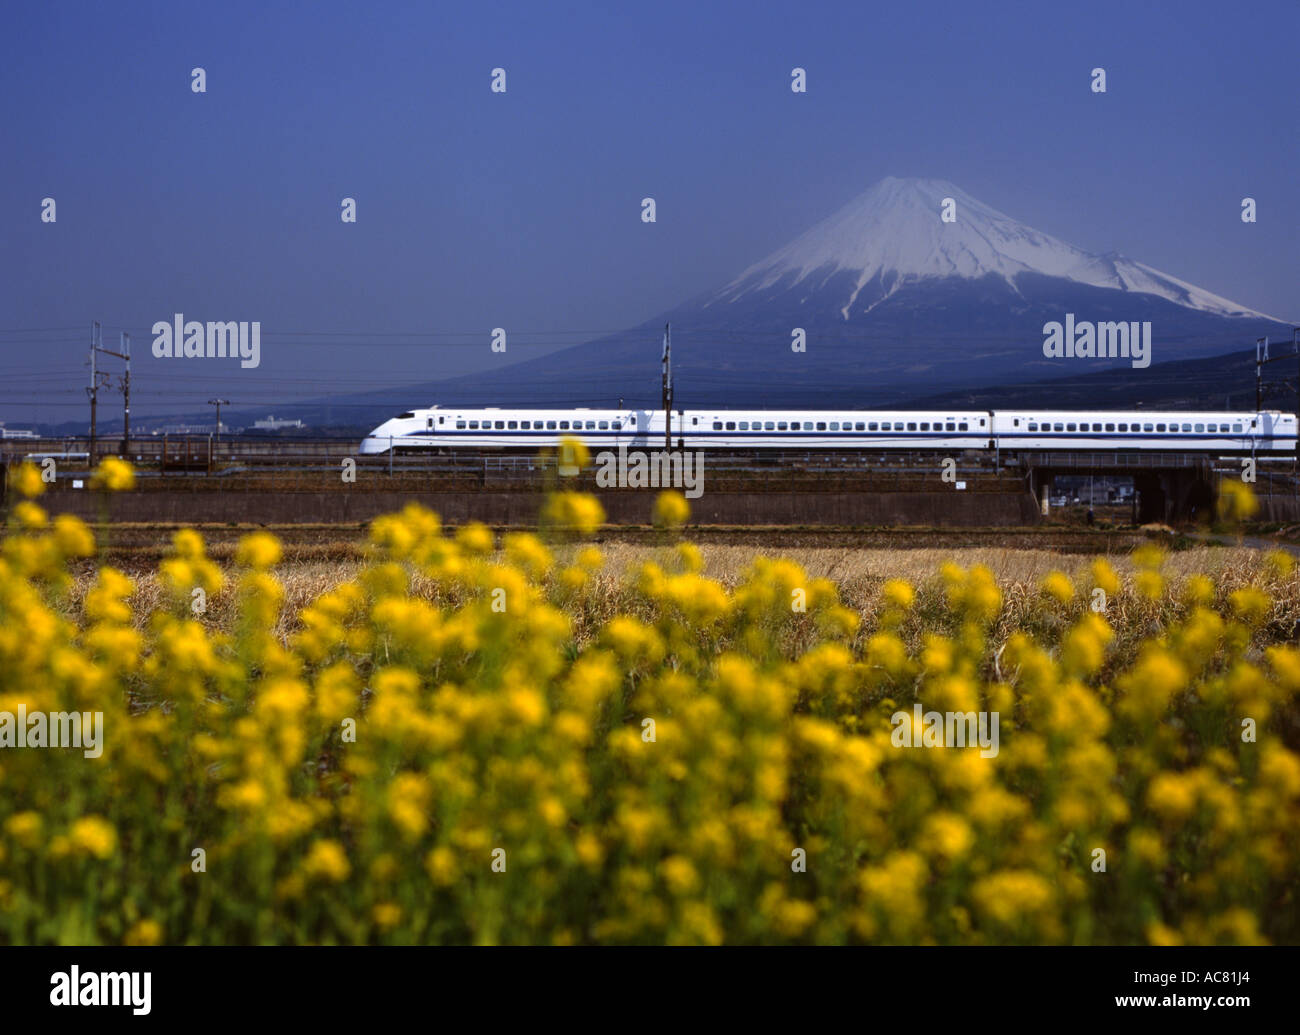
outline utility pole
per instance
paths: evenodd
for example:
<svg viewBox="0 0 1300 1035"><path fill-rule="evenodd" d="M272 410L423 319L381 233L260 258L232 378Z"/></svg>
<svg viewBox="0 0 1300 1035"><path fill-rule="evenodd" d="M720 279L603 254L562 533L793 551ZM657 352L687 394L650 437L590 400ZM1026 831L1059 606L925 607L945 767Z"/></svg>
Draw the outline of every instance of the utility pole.
<svg viewBox="0 0 1300 1035"><path fill-rule="evenodd" d="M230 400L217 398L208 400L208 404L216 406L216 440L219 445L220 429L221 431L220 410L221 405L230 405Z"/></svg>
<svg viewBox="0 0 1300 1035"><path fill-rule="evenodd" d="M1257 338L1256 347L1256 414L1262 410L1262 364L1268 362L1268 337Z"/></svg>
<svg viewBox="0 0 1300 1035"><path fill-rule="evenodd" d="M672 324L663 324L663 448L672 452Z"/></svg>
<svg viewBox="0 0 1300 1035"><path fill-rule="evenodd" d="M91 466L94 467L96 436L97 391L98 388L96 358L100 325L98 321L92 321L92 332L90 352L90 385L87 390L90 401L89 460Z"/></svg>
<svg viewBox="0 0 1300 1035"><path fill-rule="evenodd" d="M121 332L121 352L116 352L101 347L96 350L124 360L126 364L126 371L120 384L124 394L124 430L121 451L125 456L129 450L129 413L130 361L129 334Z"/></svg>

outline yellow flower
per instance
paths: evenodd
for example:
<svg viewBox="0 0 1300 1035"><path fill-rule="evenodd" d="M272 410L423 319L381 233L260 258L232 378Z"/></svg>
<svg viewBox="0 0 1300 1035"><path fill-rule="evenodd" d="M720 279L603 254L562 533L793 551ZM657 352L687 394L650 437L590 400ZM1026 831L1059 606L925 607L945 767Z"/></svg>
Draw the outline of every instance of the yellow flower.
<svg viewBox="0 0 1300 1035"><path fill-rule="evenodd" d="M117 836L113 826L101 817L95 816L86 816L74 822L68 835L72 846L75 850L102 860L109 858L114 854L117 844Z"/></svg>
<svg viewBox="0 0 1300 1035"><path fill-rule="evenodd" d="M150 919L142 919L132 926L124 938L124 944L130 946L153 946L161 943L164 935L163 928L157 921Z"/></svg>
<svg viewBox="0 0 1300 1035"><path fill-rule="evenodd" d="M580 535L590 535L599 529L605 519L604 509L594 495L574 492L558 492L549 494L542 510L541 519L544 525L573 530Z"/></svg>
<svg viewBox="0 0 1300 1035"><path fill-rule="evenodd" d="M237 564L261 571L272 567L279 563L282 555L280 543L275 536L264 532L257 532L242 537L237 548L235 558Z"/></svg>
<svg viewBox="0 0 1300 1035"><path fill-rule="evenodd" d="M1110 564L1103 558L1098 558L1089 566L1094 586L1102 589L1108 597L1113 597L1119 593L1121 586L1120 579Z"/></svg>
<svg viewBox="0 0 1300 1035"><path fill-rule="evenodd" d="M435 885L446 887L455 883L459 875L459 868L457 864L455 855L452 850L444 846L439 846L429 852L425 860L425 867L431 879Z"/></svg>
<svg viewBox="0 0 1300 1035"><path fill-rule="evenodd" d="M902 579L891 579L886 581L882 587L882 596L885 602L890 606L903 610L911 608L915 599L915 591L911 584Z"/></svg>
<svg viewBox="0 0 1300 1035"><path fill-rule="evenodd" d="M116 457L105 457L91 479L91 487L104 489L110 492L124 491L132 489L135 483L135 475L134 470L128 462Z"/></svg>
<svg viewBox="0 0 1300 1035"><path fill-rule="evenodd" d="M455 541L468 555L485 555L491 553L495 545L494 535L488 527L480 522L474 521L461 526L456 532Z"/></svg>
<svg viewBox="0 0 1300 1035"><path fill-rule="evenodd" d="M1260 505L1258 498L1249 486L1239 480L1225 478L1219 482L1219 494L1216 508L1221 519L1233 522L1249 519L1258 512Z"/></svg>
<svg viewBox="0 0 1300 1035"><path fill-rule="evenodd" d="M40 495L45 490L45 484L42 478L41 471L32 463L25 461L16 468L10 468L8 474L9 484L20 495L30 498Z"/></svg>
<svg viewBox="0 0 1300 1035"><path fill-rule="evenodd" d="M321 839L313 843L309 852L302 863L302 871L307 878L333 883L339 883L347 879L352 869L342 845L333 839Z"/></svg>
<svg viewBox="0 0 1300 1035"><path fill-rule="evenodd" d="M15 521L22 530L31 531L43 529L48 521L48 514L39 506L27 500L17 503L12 510L12 515Z"/></svg>
<svg viewBox="0 0 1300 1035"><path fill-rule="evenodd" d="M1041 587L1044 594L1054 599L1060 604L1067 604L1074 598L1075 588L1069 577L1060 571L1052 571L1044 579Z"/></svg>
<svg viewBox="0 0 1300 1035"><path fill-rule="evenodd" d="M54 536L62 553L70 557L89 557L95 553L95 539L89 528L78 518L72 515L62 514L56 517L53 526Z"/></svg>
<svg viewBox="0 0 1300 1035"><path fill-rule="evenodd" d="M401 922L403 916L401 906L390 902L382 902L375 905L372 910L372 918L376 926L383 930L390 930L397 927Z"/></svg>
<svg viewBox="0 0 1300 1035"><path fill-rule="evenodd" d="M1273 550L1266 557L1266 563L1276 576L1284 578L1290 575L1295 568L1295 560L1290 554L1283 550Z"/></svg>
<svg viewBox="0 0 1300 1035"><path fill-rule="evenodd" d="M559 438L558 451L558 460L560 467L584 469L588 467L590 462L590 454L588 449L581 439L572 435L564 435Z"/></svg>
<svg viewBox="0 0 1300 1035"><path fill-rule="evenodd" d="M660 492L654 504L653 515L653 524L657 527L669 529L677 528L685 524L690 515L690 508L689 504L681 493L673 490Z"/></svg>
<svg viewBox="0 0 1300 1035"><path fill-rule="evenodd" d="M43 820L39 813L30 810L13 814L5 822L5 830L17 843L30 850L37 847L43 827Z"/></svg>

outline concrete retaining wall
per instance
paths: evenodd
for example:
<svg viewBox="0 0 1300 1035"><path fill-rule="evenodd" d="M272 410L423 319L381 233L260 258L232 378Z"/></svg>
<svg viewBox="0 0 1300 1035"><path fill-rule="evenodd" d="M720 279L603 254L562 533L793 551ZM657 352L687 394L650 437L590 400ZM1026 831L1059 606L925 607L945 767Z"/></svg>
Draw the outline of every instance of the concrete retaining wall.
<svg viewBox="0 0 1300 1035"><path fill-rule="evenodd" d="M152 523L358 523L398 510L412 500L436 512L450 525L476 520L495 525L535 526L543 496L536 492L461 491L381 491L358 487L348 490L292 492L200 492L164 489L111 496L107 513L113 521ZM1028 491L964 492L951 490L928 492L811 492L807 491L709 492L691 503L692 524L874 526L911 525L942 527L1031 525L1041 520L1034 498ZM649 524L657 491L624 490L597 492L609 520L612 524ZM41 495L39 503L51 513L72 513L91 521L100 518L101 496L83 491L61 489Z"/></svg>

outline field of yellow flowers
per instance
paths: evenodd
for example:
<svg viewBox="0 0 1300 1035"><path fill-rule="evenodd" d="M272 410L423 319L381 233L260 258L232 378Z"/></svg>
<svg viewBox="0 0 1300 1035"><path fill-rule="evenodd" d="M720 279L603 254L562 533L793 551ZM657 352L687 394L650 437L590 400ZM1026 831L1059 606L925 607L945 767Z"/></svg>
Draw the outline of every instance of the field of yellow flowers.
<svg viewBox="0 0 1300 1035"><path fill-rule="evenodd" d="M414 506L373 523L367 565L284 620L279 543L264 532L244 537L229 567L211 561L197 532L180 530L157 575L166 595L148 615L132 609L133 580L102 564L79 594L71 570L97 552L88 526L41 510L39 473L15 468L9 490L31 498L10 508L0 567L0 942L25 944L320 943L726 944L1294 943L1300 940L1296 882L1300 851L1300 652L1293 642L1300 577L1285 554L1273 556L1254 583L1228 587L1205 575L1169 579L1160 550L1144 546L1126 578L1101 559L1074 577L1056 571L1014 603L986 568L945 565L925 580L887 579L869 607L847 608L836 585L787 560L759 558L731 588L702 575L699 549L672 536L687 514L680 496L660 498L660 555L629 575L613 614L591 605L602 554L582 541L603 519L594 498L557 491L545 509L542 533L496 536L477 524L446 534L436 515ZM924 710L997 713L1001 748L898 746L896 715ZM3 715L102 712L103 752L6 744ZM96 481L103 493L130 489L131 469L107 460ZM220 593L235 603L219 624L201 604Z"/></svg>

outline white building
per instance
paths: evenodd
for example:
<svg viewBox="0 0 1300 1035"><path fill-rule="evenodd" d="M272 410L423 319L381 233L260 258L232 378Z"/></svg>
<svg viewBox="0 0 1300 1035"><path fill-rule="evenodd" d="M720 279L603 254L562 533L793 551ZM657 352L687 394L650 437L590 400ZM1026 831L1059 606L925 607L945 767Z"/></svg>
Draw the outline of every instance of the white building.
<svg viewBox="0 0 1300 1035"><path fill-rule="evenodd" d="M5 426L5 422L0 422L0 439L37 439L39 436L36 431L28 429L10 428Z"/></svg>
<svg viewBox="0 0 1300 1035"><path fill-rule="evenodd" d="M270 431L279 430L285 428L301 428L304 426L302 420L276 419L273 415L269 415L266 419L254 421L253 430Z"/></svg>

